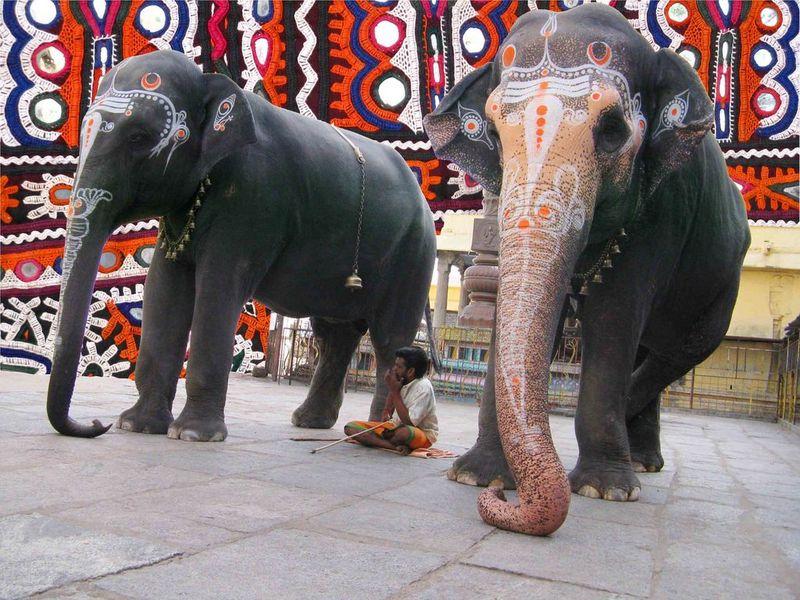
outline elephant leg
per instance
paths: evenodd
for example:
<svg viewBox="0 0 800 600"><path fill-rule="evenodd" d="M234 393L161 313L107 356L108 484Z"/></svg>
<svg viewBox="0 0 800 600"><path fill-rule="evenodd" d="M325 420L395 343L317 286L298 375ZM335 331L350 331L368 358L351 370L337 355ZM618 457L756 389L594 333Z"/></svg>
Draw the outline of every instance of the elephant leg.
<svg viewBox="0 0 800 600"><path fill-rule="evenodd" d="M672 342L674 346L680 348L680 352L671 352L667 357L652 351L645 351L637 357L637 367L633 374L627 403L626 420L632 467L637 472L659 472L664 465L660 444L660 404L661 392L669 385L687 373L695 366L703 361L714 351L725 335L738 290L738 283L733 281L698 318L689 334L675 338Z"/></svg>
<svg viewBox="0 0 800 600"><path fill-rule="evenodd" d="M388 369L393 367L395 360L395 351L400 348L409 346L413 344L421 319L422 309L415 317L405 314L396 319L385 317L370 324L370 332L377 363L376 370L376 384L370 410L369 421L380 421L386 403L388 388L384 380L384 375Z"/></svg>
<svg viewBox="0 0 800 600"><path fill-rule="evenodd" d="M187 400L184 409L168 429L168 437L188 441L223 441L228 434L224 421L224 410L228 381L233 354L233 341L238 318L250 291L243 288L250 279L249 269L237 269L225 264L211 266L198 264L191 344L186 379Z"/></svg>
<svg viewBox="0 0 800 600"><path fill-rule="evenodd" d="M319 360L312 379L309 392L304 402L293 413L292 422L295 426L307 428L330 428L335 424L343 399L344 386L347 369L355 349L367 328L355 322L333 322L318 318L312 318L311 322L319 352Z"/></svg>
<svg viewBox="0 0 800 600"><path fill-rule="evenodd" d="M404 346L404 343L396 347L375 347L376 365L376 379L375 390L371 404L369 419L371 421L380 421L386 401L388 393L388 388L384 380L384 373L394 365L395 357L394 353L396 349Z"/></svg>
<svg viewBox="0 0 800 600"><path fill-rule="evenodd" d="M487 376L479 412L478 438L472 448L466 453L457 459L447 473L447 478L467 485L486 486L495 481L501 480L505 489L516 489L516 483L507 462L502 446L497 423L495 400L495 338L493 333L487 369Z"/></svg>
<svg viewBox="0 0 800 600"><path fill-rule="evenodd" d="M624 297L616 289L613 294L602 298L588 298L584 309L582 333L583 345L581 383L575 419L575 428L579 451L578 462L569 475L572 491L584 496L615 501L633 501L638 499L641 485L632 468L626 423L626 397L635 361L643 318L641 307L634 302L611 313L606 309L611 297Z"/></svg>
<svg viewBox="0 0 800 600"><path fill-rule="evenodd" d="M135 370L135 383L140 396L134 406L122 412L117 422L117 427L124 430L154 434L165 434L173 420L172 405L180 373L184 360L193 311L194 295L194 273L192 269L164 259L163 252L156 252L148 273L144 294L141 342Z"/></svg>
<svg viewBox="0 0 800 600"><path fill-rule="evenodd" d="M636 473L657 472L663 468L664 462L661 452L660 439L660 392L646 401L645 409L627 420L627 426L632 468Z"/></svg>
<svg viewBox="0 0 800 600"><path fill-rule="evenodd" d="M634 371L628 396L626 414L626 422L632 467L635 472L659 472L664 465L660 444L660 394L664 387L683 375L692 366L685 363L678 364L667 361L653 353L644 351L645 357Z"/></svg>

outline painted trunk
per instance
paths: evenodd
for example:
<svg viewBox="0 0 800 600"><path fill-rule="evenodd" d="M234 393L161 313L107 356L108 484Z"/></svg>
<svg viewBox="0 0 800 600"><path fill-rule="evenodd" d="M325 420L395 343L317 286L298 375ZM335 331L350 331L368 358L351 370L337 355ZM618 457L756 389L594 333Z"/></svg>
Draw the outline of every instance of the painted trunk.
<svg viewBox="0 0 800 600"><path fill-rule="evenodd" d="M48 390L47 411L50 424L62 434L79 437L95 437L110 429L96 420L89 426L79 424L69 417L69 409L80 359L85 327L102 249L110 230L109 204L113 196L105 189L76 187L70 209L71 214L62 264L62 280L53 365Z"/></svg>
<svg viewBox="0 0 800 600"><path fill-rule="evenodd" d="M524 221L510 225L502 231L500 254L500 281L497 315L496 401L498 425L504 451L517 483L520 505L516 506L507 503L500 488L489 488L479 497L479 511L485 522L501 528L534 535L547 535L558 529L566 518L570 500L570 482L553 445L547 411L550 355L562 306L580 243L579 231L555 232Z"/></svg>

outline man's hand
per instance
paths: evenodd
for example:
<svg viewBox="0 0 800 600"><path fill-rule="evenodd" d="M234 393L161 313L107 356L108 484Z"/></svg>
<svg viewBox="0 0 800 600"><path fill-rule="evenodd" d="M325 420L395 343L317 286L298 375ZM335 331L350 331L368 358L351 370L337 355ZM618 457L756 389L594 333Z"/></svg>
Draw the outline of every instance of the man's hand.
<svg viewBox="0 0 800 600"><path fill-rule="evenodd" d="M390 392L399 392L402 387L402 381L396 377L392 369L388 369L385 374L384 379Z"/></svg>
<svg viewBox="0 0 800 600"><path fill-rule="evenodd" d="M381 416L381 420L384 422L389 421L392 417L393 411L394 410L386 406L383 411Z"/></svg>

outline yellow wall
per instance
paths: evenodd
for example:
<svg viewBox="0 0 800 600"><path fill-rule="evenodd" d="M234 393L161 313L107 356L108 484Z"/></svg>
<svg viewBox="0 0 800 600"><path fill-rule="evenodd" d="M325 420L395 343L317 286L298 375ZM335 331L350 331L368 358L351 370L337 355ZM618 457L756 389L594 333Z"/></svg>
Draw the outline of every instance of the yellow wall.
<svg viewBox="0 0 800 600"><path fill-rule="evenodd" d="M450 311L454 312L458 311L460 295L460 286L449 285L448 290L447 311L450 312ZM431 305L432 310L435 304L437 286L434 282L431 286L429 294L430 305Z"/></svg>
<svg viewBox="0 0 800 600"><path fill-rule="evenodd" d="M783 338L783 328L800 314L800 227L773 227L752 225L751 229L752 243L745 259L739 293L728 335L764 338Z"/></svg>

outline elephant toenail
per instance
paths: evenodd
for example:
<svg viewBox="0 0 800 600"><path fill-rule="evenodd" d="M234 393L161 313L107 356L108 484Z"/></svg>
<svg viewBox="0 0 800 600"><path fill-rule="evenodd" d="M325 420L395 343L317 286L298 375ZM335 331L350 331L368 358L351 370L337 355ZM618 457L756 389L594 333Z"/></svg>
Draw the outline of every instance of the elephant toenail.
<svg viewBox="0 0 800 600"><path fill-rule="evenodd" d="M604 493L603 498L606 500L618 502L625 502L628 498L628 494L624 490L617 488L610 488Z"/></svg>
<svg viewBox="0 0 800 600"><path fill-rule="evenodd" d="M578 494L585 497L595 499L599 499L601 496L598 490L593 487L589 485L584 485L579 489Z"/></svg>
<svg viewBox="0 0 800 600"><path fill-rule="evenodd" d="M171 439L180 439L180 435L181 435L178 429L176 428L169 428L168 430L167 437Z"/></svg>
<svg viewBox="0 0 800 600"><path fill-rule="evenodd" d="M180 433L180 439L184 441L199 441L199 436L197 432L190 430L185 430Z"/></svg>
<svg viewBox="0 0 800 600"><path fill-rule="evenodd" d="M636 487L631 490L631 491L628 496L628 501L638 501L638 500L640 496L640 488Z"/></svg>
<svg viewBox="0 0 800 600"><path fill-rule="evenodd" d="M478 485L477 477L473 473L467 472L460 472L455 480L459 483L474 486Z"/></svg>
<svg viewBox="0 0 800 600"><path fill-rule="evenodd" d="M637 461L632 461L631 463L633 471L637 473L642 473L647 471L647 470L643 464Z"/></svg>

